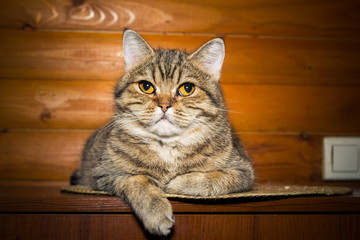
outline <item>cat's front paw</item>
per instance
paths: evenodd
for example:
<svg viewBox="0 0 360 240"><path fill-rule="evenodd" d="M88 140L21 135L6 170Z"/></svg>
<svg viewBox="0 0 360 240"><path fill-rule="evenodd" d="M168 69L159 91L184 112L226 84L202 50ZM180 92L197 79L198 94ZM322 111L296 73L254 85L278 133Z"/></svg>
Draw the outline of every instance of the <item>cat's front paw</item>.
<svg viewBox="0 0 360 240"><path fill-rule="evenodd" d="M150 207L146 213L142 216L142 220L145 228L152 234L161 235L168 235L171 231L172 228L174 224L174 218L171 205L167 199L165 198L161 198L163 199L154 199L151 204Z"/></svg>
<svg viewBox="0 0 360 240"><path fill-rule="evenodd" d="M186 180L184 176L182 175L178 176L177 176L171 180L171 181L166 184L164 191L167 193L174 193L179 194L183 193L184 188L186 183Z"/></svg>
<svg viewBox="0 0 360 240"><path fill-rule="evenodd" d="M204 182L205 178L205 175L201 173L188 173L190 174L179 175L172 179L165 187L165 192L168 193L182 194L187 195L198 196L205 196L210 195L209 190L208 192L209 188Z"/></svg>
<svg viewBox="0 0 360 240"><path fill-rule="evenodd" d="M212 196L220 194L224 194L228 192L226 192L227 185L221 183L223 177L223 173L218 171L211 172L193 172L177 176L171 180L165 187L165 192L170 193L181 194L193 196Z"/></svg>

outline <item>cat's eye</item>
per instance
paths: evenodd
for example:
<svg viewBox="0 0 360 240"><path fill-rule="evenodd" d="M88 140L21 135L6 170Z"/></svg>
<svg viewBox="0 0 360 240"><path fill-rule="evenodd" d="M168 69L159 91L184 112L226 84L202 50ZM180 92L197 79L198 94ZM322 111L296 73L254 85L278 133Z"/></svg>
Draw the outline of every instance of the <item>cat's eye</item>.
<svg viewBox="0 0 360 240"><path fill-rule="evenodd" d="M139 82L139 87L144 93L151 94L155 92L155 88L154 88L153 84L149 83L151 82L146 81L143 81Z"/></svg>
<svg viewBox="0 0 360 240"><path fill-rule="evenodd" d="M195 85L191 83L185 83L181 85L178 90L178 94L181 96L185 97L191 95L195 90Z"/></svg>

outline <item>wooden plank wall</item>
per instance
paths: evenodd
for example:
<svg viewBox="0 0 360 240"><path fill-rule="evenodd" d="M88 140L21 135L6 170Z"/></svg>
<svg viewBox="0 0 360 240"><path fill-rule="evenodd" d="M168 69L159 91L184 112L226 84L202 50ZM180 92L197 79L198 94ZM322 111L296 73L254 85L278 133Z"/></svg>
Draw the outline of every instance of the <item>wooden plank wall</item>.
<svg viewBox="0 0 360 240"><path fill-rule="evenodd" d="M0 14L0 179L27 180L67 180L79 163L83 143L93 130L107 122L112 113L112 88L123 72L122 45L122 29L131 28L140 32L153 47L178 48L193 51L203 43L217 36L223 37L226 44L226 56L222 76L222 84L231 120L254 161L258 182L308 182L321 181L321 149L323 136L360 136L360 2L355 0L276 0L272 1L256 0L209 0L174 1L168 0L153 1L141 0L130 1L112 0L13 0L3 2Z"/></svg>

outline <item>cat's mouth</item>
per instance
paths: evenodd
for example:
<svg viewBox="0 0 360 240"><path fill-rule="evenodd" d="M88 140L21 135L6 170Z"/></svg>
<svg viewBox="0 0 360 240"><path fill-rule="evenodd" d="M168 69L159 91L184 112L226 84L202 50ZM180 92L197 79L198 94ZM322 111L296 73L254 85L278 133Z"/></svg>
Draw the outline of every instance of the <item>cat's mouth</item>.
<svg viewBox="0 0 360 240"><path fill-rule="evenodd" d="M156 124L163 121L166 122L170 122L168 123L174 124L172 122L166 114L164 113L160 119L155 122L155 124Z"/></svg>
<svg viewBox="0 0 360 240"><path fill-rule="evenodd" d="M148 130L157 135L161 137L170 137L178 135L182 133L183 132L182 128L178 126L177 120L171 108L167 111L166 112L162 112L159 108L154 114L152 117L152 121L146 126Z"/></svg>
<svg viewBox="0 0 360 240"><path fill-rule="evenodd" d="M171 114L163 114L157 117L153 123L152 126L149 126L149 130L154 133L160 136L164 137L168 137L177 135L181 133L182 131L174 122L172 118L171 119Z"/></svg>

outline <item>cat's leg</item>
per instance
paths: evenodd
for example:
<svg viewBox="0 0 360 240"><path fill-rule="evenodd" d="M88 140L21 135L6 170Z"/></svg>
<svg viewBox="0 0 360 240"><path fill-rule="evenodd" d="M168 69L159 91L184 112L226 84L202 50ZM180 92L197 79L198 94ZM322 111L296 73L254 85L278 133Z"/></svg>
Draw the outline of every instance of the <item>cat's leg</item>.
<svg viewBox="0 0 360 240"><path fill-rule="evenodd" d="M125 199L131 206L135 213L143 223L144 226L150 233L160 235L167 235L169 234L174 223L174 219L171 205L165 196L163 191L150 182L146 176L142 175L134 175L136 176L118 177L114 182L113 188L115 194Z"/></svg>
<svg viewBox="0 0 360 240"><path fill-rule="evenodd" d="M246 191L251 189L253 185L253 172L251 168L247 169L227 169L215 171L205 172L192 172L181 175L179 175L174 178L166 185L165 192L169 193L173 193L196 196L213 196L223 194L227 194L235 192L241 192Z"/></svg>

